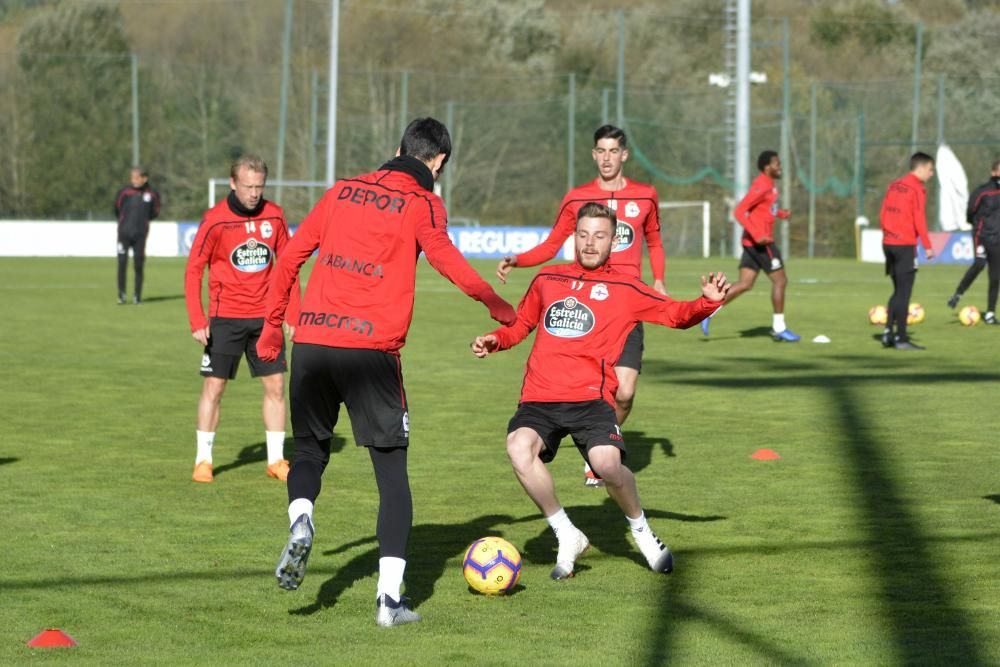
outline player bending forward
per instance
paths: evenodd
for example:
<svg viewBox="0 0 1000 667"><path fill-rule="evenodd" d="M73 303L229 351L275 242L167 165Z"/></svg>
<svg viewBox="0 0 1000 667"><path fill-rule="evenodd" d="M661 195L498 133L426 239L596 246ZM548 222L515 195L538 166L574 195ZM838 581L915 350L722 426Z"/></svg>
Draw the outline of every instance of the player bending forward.
<svg viewBox="0 0 1000 667"><path fill-rule="evenodd" d="M720 307L730 287L723 273L702 277L702 296L694 301L678 302L655 291L636 278L606 265L615 243L615 212L600 203L588 203L579 209L575 235L575 263L544 268L537 274L518 308L517 322L476 338L471 347L477 358L513 347L539 327L528 362L519 405L508 426L507 451L518 480L546 518L558 540L557 563L550 576L557 580L573 576L575 560L589 547L589 540L571 521L556 497L553 480L545 465L556 456L561 439L568 434L596 473L605 480L608 494L624 511L636 544L654 572L672 572L673 555L650 528L643 513L633 473L623 463L627 452L615 414L616 375L613 367L630 332L640 320L681 329L695 325Z"/></svg>

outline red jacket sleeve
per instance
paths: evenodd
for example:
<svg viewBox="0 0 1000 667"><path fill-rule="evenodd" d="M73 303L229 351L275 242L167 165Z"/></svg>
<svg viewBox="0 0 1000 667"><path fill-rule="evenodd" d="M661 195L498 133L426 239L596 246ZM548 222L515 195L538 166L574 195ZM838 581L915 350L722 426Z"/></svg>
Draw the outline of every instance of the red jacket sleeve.
<svg viewBox="0 0 1000 667"><path fill-rule="evenodd" d="M752 209L763 201L767 194L768 190L752 183L750 189L734 210L734 216L753 240L756 243L766 231L763 226L753 220L751 213Z"/></svg>
<svg viewBox="0 0 1000 667"><path fill-rule="evenodd" d="M442 203L438 197L428 197L426 207L419 201L414 202L407 210L407 215L418 216L414 222L416 240L435 270L469 296L488 305L490 301L501 300L490 285L476 272L453 244L447 234L447 217Z"/></svg>
<svg viewBox="0 0 1000 667"><path fill-rule="evenodd" d="M925 251L932 248L932 246L927 228L925 205L926 201L926 193L921 189L917 189L915 199L916 201L914 209L914 229Z"/></svg>
<svg viewBox="0 0 1000 667"><path fill-rule="evenodd" d="M299 225L296 233L284 246L278 257L269 285L265 301L265 319L268 324L279 326L286 320L292 325L296 325L299 306L299 286L298 279L300 268L319 246L322 228L329 206L329 191ZM290 302L290 293L294 287L295 293Z"/></svg>
<svg viewBox="0 0 1000 667"><path fill-rule="evenodd" d="M663 281L665 274L665 252L662 244L658 194L653 190L652 196L653 206L644 223L645 240L648 250L650 263L654 280Z"/></svg>
<svg viewBox="0 0 1000 667"><path fill-rule="evenodd" d="M498 351L510 349L525 339L536 327L541 316L542 307L541 300L536 287L537 283L536 277L519 304L517 310L517 319L512 325L500 327L489 333L497 337L499 345Z"/></svg>
<svg viewBox="0 0 1000 667"><path fill-rule="evenodd" d="M686 329L699 323L723 305L723 301L712 301L703 296L691 301L676 301L660 294L643 285L633 293L632 303L633 313L639 320L678 329Z"/></svg>
<svg viewBox="0 0 1000 667"><path fill-rule="evenodd" d="M568 195L562 202L559 214L548 237L541 243L535 247L516 256L516 266L521 267L529 267L538 265L554 258L566 240L575 232L576 222L575 214L569 204Z"/></svg>
<svg viewBox="0 0 1000 667"><path fill-rule="evenodd" d="M301 307L300 275L296 275L294 283L291 288L289 301L285 313L285 321L293 325L298 321L298 317ZM282 219L282 224L280 230L276 235L275 250L277 258L281 258L284 254L290 241L290 235L286 220Z"/></svg>
<svg viewBox="0 0 1000 667"><path fill-rule="evenodd" d="M202 299L202 284L205 267L210 262L216 243L216 236L212 233L213 225L203 218L196 233L186 264L184 285L185 291L185 298L191 331L203 329L209 325Z"/></svg>

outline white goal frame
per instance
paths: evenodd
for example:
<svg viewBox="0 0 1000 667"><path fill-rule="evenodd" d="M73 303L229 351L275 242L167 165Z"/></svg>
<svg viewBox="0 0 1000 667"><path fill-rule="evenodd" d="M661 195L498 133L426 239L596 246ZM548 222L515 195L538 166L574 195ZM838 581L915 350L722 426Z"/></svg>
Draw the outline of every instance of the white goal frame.
<svg viewBox="0 0 1000 667"><path fill-rule="evenodd" d="M660 210L701 207L702 211L702 256L706 258L710 257L710 233L711 211L711 203L707 200L692 200L688 201L683 201L661 202L659 205Z"/></svg>
<svg viewBox="0 0 1000 667"><path fill-rule="evenodd" d="M268 179L265 186L273 190L273 189L287 186L292 187L315 187L320 188L324 191L329 188L329 184L324 181L290 180L284 179ZM230 178L212 178L208 179L208 208L212 208L217 202L216 194L218 185L224 185L227 193L230 183Z"/></svg>

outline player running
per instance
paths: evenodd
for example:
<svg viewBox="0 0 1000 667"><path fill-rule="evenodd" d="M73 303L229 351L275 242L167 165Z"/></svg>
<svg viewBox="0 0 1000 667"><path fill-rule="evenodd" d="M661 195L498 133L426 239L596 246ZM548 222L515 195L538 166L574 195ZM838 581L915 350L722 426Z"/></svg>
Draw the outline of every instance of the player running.
<svg viewBox="0 0 1000 667"><path fill-rule="evenodd" d="M230 195L204 214L192 245L185 272L185 297L192 335L204 348L201 364L203 387L198 406L196 438L197 450L192 480L207 483L213 482L213 448L221 401L228 380L235 379L242 356L246 356L252 377L261 377L264 391L262 407L267 455L267 476L285 481L290 466L284 456L285 420L284 374L286 370L284 350L272 360L262 360L256 353L255 345L264 323L264 299L276 256L282 256L290 235L282 209L263 197L268 168L261 157L250 155L238 158L231 166ZM208 269L209 309L206 317L202 300L202 280L206 265Z"/></svg>
<svg viewBox="0 0 1000 667"><path fill-rule="evenodd" d="M617 378L610 368L637 322L644 321L676 328L691 327L720 307L730 287L723 273L702 277L702 297L692 301L678 302L655 291L633 276L616 270L608 261L619 238L615 231L615 213L606 205L590 202L579 208L575 237L575 263L544 268L538 273L518 307L517 322L476 338L471 349L477 357L516 346L538 327L526 369L519 405L508 426L507 452L519 482L546 518L558 540L557 563L551 574L553 580L573 577L575 561L589 546L588 537L571 522L556 496L554 482L545 464L554 458L563 437L570 434L580 452L606 484L607 493L625 513L637 546L653 571L667 573L673 569L673 554L650 529L641 506L634 475L624 464L626 449L614 410Z"/></svg>
<svg viewBox="0 0 1000 667"><path fill-rule="evenodd" d="M505 324L515 320L515 312L470 266L448 238L446 213L440 198L433 193L434 184L451 153L450 135L444 125L431 118L418 118L406 128L396 157L374 172L335 182L304 220L279 261L268 293L266 323L257 351L263 359L275 359L282 345L281 326L290 290L302 264L318 249L318 258L310 276L295 330L290 392L295 454L288 480L290 536L276 569L279 587L296 590L303 579L314 536L313 514L324 471L329 461L332 431L338 420L341 403L346 403L357 445L366 447L372 462L380 499L376 532L380 551L375 620L379 626L392 626L421 620L400 595L412 518L412 503L407 470L410 425L399 352L404 344L412 316L417 258L422 250L433 267L471 297L485 304L494 320Z"/></svg>
<svg viewBox="0 0 1000 667"><path fill-rule="evenodd" d="M629 180L624 177L623 168L629 156L625 131L607 124L595 131L592 155L599 171L596 179L567 193L563 199L557 219L548 237L536 247L518 255L505 257L498 265L497 276L504 283L512 268L536 266L554 258L567 238L575 233L578 211L586 204L592 202L606 203L616 214L616 244L608 263L619 271L638 278L642 276L642 239L645 239L654 280L653 289L663 295L667 294L664 282L665 256L660 235L659 202L654 186ZM618 424L623 425L632 408L644 349L642 323L637 323L627 339L620 357L613 363L618 386L614 405ZM600 478L585 466L585 483L589 486L601 486Z"/></svg>
<svg viewBox="0 0 1000 667"><path fill-rule="evenodd" d="M992 164L990 180L976 189L970 196L967 209L967 221L973 225L973 242L975 250L974 264L965 273L952 297L947 302L950 308L955 309L961 297L972 284L984 267L989 266L988 302L987 311L984 316L984 322L993 325L1000 324L995 313L1000 283L1000 159Z"/></svg>
<svg viewBox="0 0 1000 667"><path fill-rule="evenodd" d="M782 167L779 155L775 151L765 150L758 156L757 164L760 172L751 185L747 193L734 210L734 216L744 229L741 242L743 251L739 267L740 276L729 292L725 303L730 303L741 294L751 290L760 271L764 271L772 283L771 297L773 310L771 336L776 342L798 342L802 337L786 327L784 315L784 307L787 278L781 253L774 240L773 226L776 218L787 219L790 215L789 210L777 208L779 193L774 182L782 177ZM700 323L704 335L709 336L710 317Z"/></svg>
<svg viewBox="0 0 1000 667"><path fill-rule="evenodd" d="M883 232L883 249L885 257L885 271L892 279L893 291L888 304L888 321L882 337L882 345L904 351L922 350L926 348L909 341L907 333L907 320L909 304L918 268L916 245L918 239L923 246L928 260L934 259L934 253L927 230L925 210L926 197L925 184L934 174L934 159L926 153L918 152L911 156L909 164L910 172L889 185L880 210L880 221Z"/></svg>

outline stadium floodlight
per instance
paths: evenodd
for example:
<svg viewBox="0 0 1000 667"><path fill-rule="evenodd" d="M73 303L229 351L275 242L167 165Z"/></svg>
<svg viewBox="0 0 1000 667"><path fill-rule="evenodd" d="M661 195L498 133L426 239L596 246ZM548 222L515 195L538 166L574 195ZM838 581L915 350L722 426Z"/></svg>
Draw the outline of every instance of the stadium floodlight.
<svg viewBox="0 0 1000 667"><path fill-rule="evenodd" d="M722 88L726 88L730 86L732 82L731 77L725 73L710 73L708 79L709 85L716 86ZM766 72L751 71L749 74L749 82L752 84L766 84L768 80Z"/></svg>
<svg viewBox="0 0 1000 667"><path fill-rule="evenodd" d="M659 206L661 211L683 209L701 209L701 218L699 222L689 214L661 216L661 233L664 237L664 247L668 256L697 256L700 250L701 257L708 258L710 254L710 236L711 204L708 200L694 200L692 201L681 201L661 202Z"/></svg>

